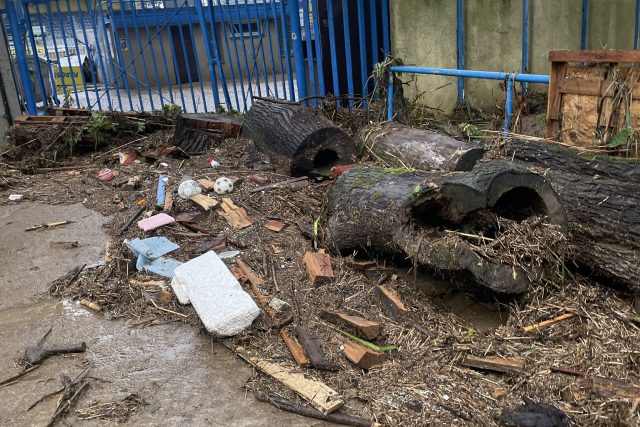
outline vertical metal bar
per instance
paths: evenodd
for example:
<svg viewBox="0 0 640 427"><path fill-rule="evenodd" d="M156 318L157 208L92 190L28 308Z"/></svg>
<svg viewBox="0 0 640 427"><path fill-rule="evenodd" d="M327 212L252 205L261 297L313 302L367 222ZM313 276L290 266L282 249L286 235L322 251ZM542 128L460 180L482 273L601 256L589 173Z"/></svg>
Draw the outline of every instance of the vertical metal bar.
<svg viewBox="0 0 640 427"><path fill-rule="evenodd" d="M144 48L142 45L137 17L138 14L136 4L136 0L130 0L133 7L131 11L133 20L134 32L138 47L139 51L135 56L135 58L140 58L142 63L143 69L143 76L145 79L145 83L142 83L146 86L149 98L149 103L152 111L154 110L154 106L152 88L150 83L148 71L147 66L147 62L145 58L144 52ZM140 107L143 111L146 110L144 105ZM143 6L143 1L141 1L141 6Z"/></svg>
<svg viewBox="0 0 640 427"><path fill-rule="evenodd" d="M67 56L67 61L69 64L70 69L71 67L69 52L69 47L67 41L67 36L62 18L62 14L59 6L59 2L57 1L53 3L55 3L56 7L56 13L58 18L58 22L60 26L60 30L63 38L63 42ZM72 78L71 80L74 93L76 101L76 105L79 106L80 103L76 84L75 79ZM48 8L50 3L47 3ZM73 36L75 37L75 33Z"/></svg>
<svg viewBox="0 0 640 427"><path fill-rule="evenodd" d="M200 62L198 58L196 41L195 40L195 34L193 30L193 21L191 11L187 8L188 14L188 25L189 31L191 35L190 39L192 48L194 53L195 66L201 93L204 111L206 112L208 111L207 106L206 97L202 75L201 71ZM195 0L196 3L202 0Z"/></svg>
<svg viewBox="0 0 640 427"><path fill-rule="evenodd" d="M523 0L522 21L522 60L521 73L528 73L528 50L529 28L529 0ZM524 96L527 93L528 85L525 81L522 84L522 90Z"/></svg>
<svg viewBox="0 0 640 427"><path fill-rule="evenodd" d="M125 64L123 61L122 65L126 74L129 74L127 70L129 67L129 65L133 65L133 76L135 80L135 87L138 97L139 103L139 107L142 108L143 104L142 96L141 92L137 70L133 53L127 24L127 20L125 18L124 10L125 2L129 2L132 0L120 0L120 14L122 21L124 29L125 40L127 44L127 48L129 55L129 61ZM111 0L107 0L107 5L108 3L110 9L112 9L111 4ZM90 10L89 0L86 1L88 5ZM128 81L128 78L125 74L125 77ZM132 110L134 109L132 106Z"/></svg>
<svg viewBox="0 0 640 427"><path fill-rule="evenodd" d="M175 104L171 82L169 69L166 57L165 49L161 37L159 43L163 65L165 70L165 75L169 92L169 98L171 103ZM155 34L162 32L161 28L158 24L159 21L158 16L158 12L156 6L156 1L151 2L154 13L155 30Z"/></svg>
<svg viewBox="0 0 640 427"><path fill-rule="evenodd" d="M377 16L377 8L378 0L369 0L370 15L370 19L371 31L370 29L371 39L372 58L373 62L369 65L374 65L379 62L378 41Z"/></svg>
<svg viewBox="0 0 640 427"><path fill-rule="evenodd" d="M634 38L634 49L638 49L639 44L640 28L640 0L636 0L635 17Z"/></svg>
<svg viewBox="0 0 640 427"><path fill-rule="evenodd" d="M255 71L257 92L258 90L258 96L262 96L262 87L260 81L260 71L255 49L254 34L251 27L252 21L249 10L249 6L245 1L244 9L246 16L246 23L249 30L249 34L250 56L252 61L253 61L251 66L247 63L248 80L252 82L253 80L254 71ZM236 8L238 19L238 24L242 33L242 29L243 21L240 12L240 6L236 4ZM242 36L242 45L246 60L250 57L246 55L246 47L247 42L246 37ZM252 90L250 94L251 100L253 96Z"/></svg>
<svg viewBox="0 0 640 427"><path fill-rule="evenodd" d="M457 68L461 70L464 69L464 5L463 0L457 0L456 15L457 48ZM458 79L458 101L463 102L465 98L464 85L465 87L464 78L460 77Z"/></svg>
<svg viewBox="0 0 640 427"><path fill-rule="evenodd" d="M68 90L62 74L60 56L58 49L58 44L56 38L52 14L49 2L45 6L49 29L50 29L53 42L57 68L57 74L60 76L63 95L66 99ZM42 31L43 31L43 27L39 9L41 5L35 4L31 6L36 7L36 17L38 20ZM32 27L31 15L28 10L29 5L24 5L27 9L28 24ZM56 91L55 103L59 106L59 101L57 98L57 84L54 83L54 87L51 89ZM48 56L48 61L51 61ZM55 76L53 81L55 82Z"/></svg>
<svg viewBox="0 0 640 427"><path fill-rule="evenodd" d="M168 36L172 59L174 75L175 75L178 89L180 97L182 110L186 112L186 105L181 79L179 73L178 59L176 54L176 50L171 29L173 27L170 24L171 19L175 16L175 14L170 17L167 11L166 4L165 0L162 0L163 10L163 19L167 19L164 24L168 30Z"/></svg>
<svg viewBox="0 0 640 427"><path fill-rule="evenodd" d="M281 86L284 99L287 93L286 88L285 79L285 69L283 59L283 54L281 45L280 40L280 34L277 13L275 7L274 2L269 2L270 8L273 18L274 30L275 32L276 48L280 66L281 82ZM276 96L278 96L277 93L276 91Z"/></svg>
<svg viewBox="0 0 640 427"><path fill-rule="evenodd" d="M229 44L229 34L226 30L231 28L231 23L225 23L225 19L223 11L221 12L223 16L222 17L221 24L223 29L222 34L224 40L228 58L231 75L236 106L236 111L240 111L240 99L238 96L237 86L233 63L233 59L231 51ZM237 58L237 51L236 56Z"/></svg>
<svg viewBox="0 0 640 427"><path fill-rule="evenodd" d="M155 79L156 79L156 85L158 89L160 105L164 108L164 98L162 93L162 89L161 80L159 75L154 47L153 41L155 37L152 37L148 23L148 19L146 18L150 15L147 13L146 6L147 2L142 1L142 6L144 13L143 23L144 23L147 42L145 47L150 49L152 61L151 61ZM153 8L154 2L151 2ZM144 60L144 55L142 55L142 56Z"/></svg>
<svg viewBox="0 0 640 427"><path fill-rule="evenodd" d="M511 74L509 74L506 81L507 83L506 99L505 104L505 115L503 133L505 137L510 131L513 112L513 87L515 84L514 76Z"/></svg>
<svg viewBox="0 0 640 427"><path fill-rule="evenodd" d="M298 98L303 99L307 98L308 92L307 93L306 73L300 24L299 9L299 0L289 0L289 18L291 26L291 38L293 46L293 51L295 66L296 81L298 90Z"/></svg>
<svg viewBox="0 0 640 427"><path fill-rule="evenodd" d="M99 62L101 70L105 80L105 92L107 100L108 108L109 110L113 110L112 102L110 92L111 85L109 83L108 75L107 70L104 64L104 59L107 56L103 56L100 42L96 40L96 49ZM86 2L89 16L92 26L92 30L94 34L97 38L98 33L97 26L97 19L92 11L91 4L88 0ZM100 97L103 95L98 95L98 101L99 109L103 109L100 106ZM118 91L118 87L116 83L116 91ZM108 5L111 0L107 0Z"/></svg>
<svg viewBox="0 0 640 427"><path fill-rule="evenodd" d="M283 2L282 0L277 4L279 4L281 25L282 29L282 35L284 46L284 54L286 62L289 88L289 99L293 102L295 99L295 95L293 79L293 74L291 60L291 55L289 47L289 33L287 32L286 19L286 15ZM292 1L298 1L296 0L289 0Z"/></svg>
<svg viewBox="0 0 640 427"><path fill-rule="evenodd" d="M361 95L364 101L368 93L367 86L367 58L365 25L364 4L364 0L358 0L357 4L358 22L358 34L360 55L359 53L360 61L360 72L362 91Z"/></svg>
<svg viewBox="0 0 640 427"><path fill-rule="evenodd" d="M381 13L382 20L383 42L384 55L385 57L391 54L390 37L389 3L388 0L381 0L381 4L382 14Z"/></svg>
<svg viewBox="0 0 640 427"><path fill-rule="evenodd" d="M129 87L129 79L127 75L127 66L125 63L124 55L122 53L122 47L120 44L120 37L118 34L118 28L113 19L111 19L111 31L113 35L116 54L118 58L118 74L116 74L114 68L114 78L116 83L121 76L123 80L122 82L124 87L127 92L127 97L129 100L129 110L133 112L133 100L131 96L131 91ZM106 0L107 6L107 10L112 18L114 17L112 0ZM82 31L84 35L85 45L88 46L89 42L87 38L87 33L84 24L84 18L81 18L82 27ZM98 89L96 85L96 79L93 70L93 62L91 62L91 66L90 68L94 87L97 95ZM77 0L78 4L78 8L80 8L80 0ZM122 4L120 4L120 8L122 9Z"/></svg>
<svg viewBox="0 0 640 427"><path fill-rule="evenodd" d="M211 50L211 39L208 33L201 0L196 0L195 5L204 42L206 55L207 55L207 65L209 73L212 93L214 101L214 111L218 108L220 104L217 84L217 80L213 64L213 58Z"/></svg>
<svg viewBox="0 0 640 427"><path fill-rule="evenodd" d="M349 99L348 103L351 109L353 106L354 88L352 64L352 57L350 35L349 23L348 0L342 0L342 11L344 35L345 53L347 76L348 95Z"/></svg>
<svg viewBox="0 0 640 427"><path fill-rule="evenodd" d="M394 88L393 83L393 76L394 76L392 71L389 71L388 74L387 97L387 120L390 121L393 119L393 98L394 94L393 92Z"/></svg>
<svg viewBox="0 0 640 427"><path fill-rule="evenodd" d="M267 96L271 96L269 73L267 69L267 64L265 52L264 41L265 40L264 31L258 7L256 2L253 3L258 27L258 32L260 38L258 42L258 49L261 53L262 61L264 72L264 76L266 91ZM252 51L255 47L252 40ZM269 33L268 28L267 29L267 33Z"/></svg>
<svg viewBox="0 0 640 427"><path fill-rule="evenodd" d="M84 15L82 12L82 7L81 0L76 0L78 11L80 16L80 20L82 32L83 33L85 49L87 50L87 55L89 56L89 42L86 30ZM98 95L97 79L98 73L94 61L89 57L89 68L91 75L92 83L93 81L94 92L97 98L99 109L102 109L99 101L100 99ZM90 103L86 108L91 108L93 104Z"/></svg>
<svg viewBox="0 0 640 427"><path fill-rule="evenodd" d="M241 93L243 101L243 109L238 108L238 111L242 111L246 110L246 102L247 104L246 94L244 88L244 82L241 62L236 39L236 34L235 29L232 18L230 7L227 1L225 4L229 19L227 24L232 33L234 50L236 59L238 74L239 79L241 88ZM234 88L236 84L234 79ZM249 89L251 85L249 81ZM226 39L228 43L228 36Z"/></svg>
<svg viewBox="0 0 640 427"><path fill-rule="evenodd" d="M305 37L305 48L307 53L306 64L309 70L310 94L312 97L317 95L315 68L313 54L313 46L310 20L309 13L308 0L302 0L302 8ZM312 101L315 103L316 100Z"/></svg>
<svg viewBox="0 0 640 427"><path fill-rule="evenodd" d="M273 44L271 34L271 27L268 9L267 10L266 2L263 1L262 3L264 14L264 27L260 24L262 29L266 26L267 38L269 45L269 54L271 62L275 97L279 99L276 65L273 49ZM274 19L275 28L277 33L277 20ZM278 52L279 50L279 44L278 46Z"/></svg>
<svg viewBox="0 0 640 427"><path fill-rule="evenodd" d="M26 49L22 39L23 35L19 23L17 12L13 1L8 1L6 5L6 10L10 25L10 30L12 37L20 76L20 80L28 114L33 115L37 115L37 109L34 91L31 80L26 55Z"/></svg>
<svg viewBox="0 0 640 427"><path fill-rule="evenodd" d="M89 95L87 89L87 83L85 79L83 63L82 57L80 52L76 30L75 27L73 14L71 12L71 7L70 0L66 0L67 11L67 15L69 19L71 31L73 35L73 39L80 68L79 73L80 74L84 90L87 104L87 108L90 104ZM45 52L46 50L46 42L45 44ZM80 105L77 106L80 107Z"/></svg>
<svg viewBox="0 0 640 427"><path fill-rule="evenodd" d="M245 43L245 39L242 33L242 19L239 10L237 2L235 6L236 15L240 31L240 37L242 50L245 63L245 70L248 74L247 76L248 88L247 86L249 98L253 99L252 78L252 73L248 58L247 51ZM244 110L246 113L248 105L245 100ZM240 71L242 75L242 70L240 70ZM250 30L250 34L252 33ZM236 44L237 46L237 39Z"/></svg>
<svg viewBox="0 0 640 427"><path fill-rule="evenodd" d="M581 49L586 51L587 45L587 41L588 19L588 0L582 0L582 8L581 31Z"/></svg>
<svg viewBox="0 0 640 427"><path fill-rule="evenodd" d="M226 78L222 64L219 45L217 37L217 26L212 3L211 0L208 4L211 21L212 35L216 57L216 62L219 70L221 82L223 93L225 97L226 109L229 110L233 109L233 106L231 102L227 84ZM233 70L231 61L229 61L230 67L233 75ZM234 80L234 91L235 89L235 78ZM224 23L222 23L222 28L224 28ZM236 101L237 99L237 93L236 95Z"/></svg>
<svg viewBox="0 0 640 427"><path fill-rule="evenodd" d="M318 6L318 0L312 0L312 7L314 30L314 37L315 49L316 63L318 75L319 96L325 96L326 93L325 86L323 64L323 60L321 40L320 25L320 12Z"/></svg>
<svg viewBox="0 0 640 427"><path fill-rule="evenodd" d="M51 60L48 47L45 38L45 28L42 23L41 12L40 14L39 5L34 5L36 8L36 15L40 29L44 47L46 58L49 65L50 75L50 81L52 92L52 96L53 100L56 105L61 105L57 95L57 85L55 79L56 74L51 64ZM60 62L58 58L58 65ZM59 67L58 68L58 72L60 72ZM55 53L57 54L57 50Z"/></svg>
<svg viewBox="0 0 640 427"><path fill-rule="evenodd" d="M27 4L25 4L26 9L26 17L29 28L26 32L29 39L31 45L32 53L36 75L34 76L37 81L39 87L42 95L43 104L45 107L48 103L45 86L41 76L42 76L42 73L39 61L39 57L37 53L37 48L32 30L33 26ZM22 34L19 35L22 37Z"/></svg>
<svg viewBox="0 0 640 427"><path fill-rule="evenodd" d="M107 31L106 24L104 19L100 19L101 24L100 26L103 31L104 35L105 45L106 43L104 60L108 62L108 66L109 64L114 77L116 74L116 68L114 63L113 52L112 39L109 32ZM121 111L123 111L122 102L120 91L120 87L117 79L114 79L113 84L109 83L110 79L106 78L106 83L107 91L104 93L107 95L107 99L111 102L110 98L111 96L109 87L114 87L119 106ZM100 5L99 11L104 17L104 11Z"/></svg>
<svg viewBox="0 0 640 427"><path fill-rule="evenodd" d="M178 27L178 31L180 38L180 42L182 50L182 58L185 62L187 72L188 76L189 89L191 94L192 102L192 106L195 112L197 112L197 106L195 97L195 93L193 89L193 85L191 69L188 58L185 40L184 39L184 33L182 27L182 23L179 22L177 26ZM185 6L179 6L180 9Z"/></svg>
<svg viewBox="0 0 640 427"><path fill-rule="evenodd" d="M339 81L337 59L336 49L335 30L334 11L333 4L333 0L327 0L327 8L328 20L329 32L330 54L331 58L332 72L333 92L334 96L339 97L340 94ZM338 98L337 104L339 108L341 104Z"/></svg>

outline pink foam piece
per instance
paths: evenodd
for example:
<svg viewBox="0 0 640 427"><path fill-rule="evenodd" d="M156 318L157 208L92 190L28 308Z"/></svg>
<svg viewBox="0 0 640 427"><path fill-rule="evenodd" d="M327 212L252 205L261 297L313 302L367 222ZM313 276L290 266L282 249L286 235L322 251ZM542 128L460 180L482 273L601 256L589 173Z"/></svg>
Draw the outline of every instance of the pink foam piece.
<svg viewBox="0 0 640 427"><path fill-rule="evenodd" d="M164 213L159 213L161 214L154 215L145 219L138 221L138 225L141 229L145 231L149 231L155 229L164 225L169 224L175 222L174 218Z"/></svg>

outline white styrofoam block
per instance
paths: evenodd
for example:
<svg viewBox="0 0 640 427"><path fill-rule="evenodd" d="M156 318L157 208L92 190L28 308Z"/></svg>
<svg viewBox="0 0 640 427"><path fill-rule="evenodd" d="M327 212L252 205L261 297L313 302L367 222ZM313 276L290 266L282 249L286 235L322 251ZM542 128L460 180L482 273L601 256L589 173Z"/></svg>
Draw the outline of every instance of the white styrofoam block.
<svg viewBox="0 0 640 427"><path fill-rule="evenodd" d="M224 263L215 252L210 251L185 263L176 268L174 274L174 282L177 278L178 290L181 286L187 291L188 297L206 328L209 332L221 337L236 335L250 326L253 321L259 314L260 310L249 294L243 290L239 283Z"/></svg>
<svg viewBox="0 0 640 427"><path fill-rule="evenodd" d="M190 302L188 291L186 287L175 274L175 269L174 272L174 276L171 281L171 286L180 304L189 304Z"/></svg>

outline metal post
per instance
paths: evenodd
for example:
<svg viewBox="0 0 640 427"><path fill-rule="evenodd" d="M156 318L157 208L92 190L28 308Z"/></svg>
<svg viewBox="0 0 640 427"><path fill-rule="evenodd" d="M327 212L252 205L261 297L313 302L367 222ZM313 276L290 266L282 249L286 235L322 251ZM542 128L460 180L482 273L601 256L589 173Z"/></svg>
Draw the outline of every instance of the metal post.
<svg viewBox="0 0 640 427"><path fill-rule="evenodd" d="M523 0L522 23L522 62L521 73L528 73L528 49L529 27L529 0ZM522 84L522 90L524 96L527 92L527 84L526 82Z"/></svg>
<svg viewBox="0 0 640 427"><path fill-rule="evenodd" d="M457 68L462 70L464 67L464 5L463 0L457 0L456 19L457 45ZM458 78L458 101L463 102L465 97L464 88L464 79L461 77Z"/></svg>
<svg viewBox="0 0 640 427"><path fill-rule="evenodd" d="M635 20L634 41L634 49L638 50L638 46L640 27L640 0L636 0L635 16Z"/></svg>
<svg viewBox="0 0 640 427"><path fill-rule="evenodd" d="M581 32L581 50L587 50L587 40L588 18L588 0L583 0L582 5L582 9Z"/></svg>
<svg viewBox="0 0 640 427"><path fill-rule="evenodd" d="M27 63L25 46L22 37L22 32L20 27L16 9L13 1L8 1L6 9L10 24L10 29L16 53L16 57L18 64L21 83L27 109L28 115L37 115L37 110L34 92Z"/></svg>
<svg viewBox="0 0 640 427"><path fill-rule="evenodd" d="M506 81L507 83L506 99L505 104L505 115L504 122L503 135L506 136L509 132L511 127L511 123L513 111L513 87L515 84L515 76L510 73Z"/></svg>
<svg viewBox="0 0 640 427"><path fill-rule="evenodd" d="M393 118L393 72L391 69L388 73L387 97L387 118L390 122Z"/></svg>
<svg viewBox="0 0 640 427"><path fill-rule="evenodd" d="M212 94L214 99L214 112L219 107L220 103L218 90L217 77L214 68L214 59L211 47L211 39L207 31L207 25L204 16L202 1L196 0L195 5L201 30L207 56L207 62L211 83ZM212 31L215 31L215 29L212 24Z"/></svg>
<svg viewBox="0 0 640 427"><path fill-rule="evenodd" d="M306 72L301 31L299 11L299 0L289 0L289 16L291 27L291 38L292 42L295 67L296 79L298 91L298 99L303 99L307 97Z"/></svg>

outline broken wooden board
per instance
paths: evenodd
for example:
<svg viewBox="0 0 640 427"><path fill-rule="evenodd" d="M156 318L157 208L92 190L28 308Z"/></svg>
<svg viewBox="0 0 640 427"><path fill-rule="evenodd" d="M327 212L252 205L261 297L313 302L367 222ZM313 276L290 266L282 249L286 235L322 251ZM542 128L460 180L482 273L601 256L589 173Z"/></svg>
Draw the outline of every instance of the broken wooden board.
<svg viewBox="0 0 640 427"><path fill-rule="evenodd" d="M592 392L602 397L607 398L620 397L635 400L640 398L640 387L634 385L627 382L609 379L608 378L596 376L592 378Z"/></svg>
<svg viewBox="0 0 640 427"><path fill-rule="evenodd" d="M384 285L377 285L374 289L375 294L381 303L383 311L392 318L396 318L398 315L407 313L408 311L404 303L394 290Z"/></svg>
<svg viewBox="0 0 640 427"><path fill-rule="evenodd" d="M265 222L265 227L270 230L275 232L279 232L283 230L287 225L286 223L278 220L277 220L272 219Z"/></svg>
<svg viewBox="0 0 640 427"><path fill-rule="evenodd" d="M264 280L257 275L241 258L235 261L237 265L250 282L257 286L263 285Z"/></svg>
<svg viewBox="0 0 640 427"><path fill-rule="evenodd" d="M223 217L231 226L237 229L242 229L250 226L254 223L249 216L244 208L236 206L231 200L232 199L224 198L223 197L221 205L222 209L218 211L219 215Z"/></svg>
<svg viewBox="0 0 640 427"><path fill-rule="evenodd" d="M218 201L217 200L202 194L198 194L191 197L190 200L200 207L205 211L208 211L218 205Z"/></svg>
<svg viewBox="0 0 640 427"><path fill-rule="evenodd" d="M493 356L485 357L477 357L469 355L465 357L461 364L468 367L485 370L514 374L522 372L524 369L525 363L525 359L519 358L505 358Z"/></svg>
<svg viewBox="0 0 640 427"><path fill-rule="evenodd" d="M574 313L567 313L558 316L554 318L547 320L531 325L526 326L523 328L524 332L530 332L539 330L573 318L578 315Z"/></svg>
<svg viewBox="0 0 640 427"><path fill-rule="evenodd" d="M199 221L204 218L204 214L198 211L192 211L190 212L183 212L175 216L174 217L177 222L184 223L194 223Z"/></svg>
<svg viewBox="0 0 640 427"><path fill-rule="evenodd" d="M206 192L213 190L215 182L209 179L199 179L197 181L201 188Z"/></svg>
<svg viewBox="0 0 640 427"><path fill-rule="evenodd" d="M384 353L379 353L357 343L347 340L346 339L343 343L345 357L361 369L369 369L374 366L380 364L384 361L385 357Z"/></svg>
<svg viewBox="0 0 640 427"><path fill-rule="evenodd" d="M340 323L346 325L357 332L364 338L368 340L372 340L378 337L382 330L382 326L380 323L368 320L358 316L354 316L339 312L330 311L326 310L322 310L320 314L321 318L328 320L334 323Z"/></svg>
<svg viewBox="0 0 640 427"><path fill-rule="evenodd" d="M306 252L303 258L311 283L315 285L327 282L334 278L334 274L331 265L331 260L329 255L325 253Z"/></svg>
<svg viewBox="0 0 640 427"><path fill-rule="evenodd" d="M229 348L253 366L285 385L324 414L328 414L342 407L344 403L337 392L322 382L308 378L305 374L295 372L288 368L279 364L273 363L250 355L241 347Z"/></svg>
<svg viewBox="0 0 640 427"><path fill-rule="evenodd" d="M289 332L282 328L279 333L282 339L295 361L299 366L310 366L310 361L306 356L302 347L293 337Z"/></svg>
<svg viewBox="0 0 640 427"><path fill-rule="evenodd" d="M294 329L294 331L303 348L306 355L310 361L312 366L317 369L332 369L325 359L324 353L319 338L297 324Z"/></svg>

